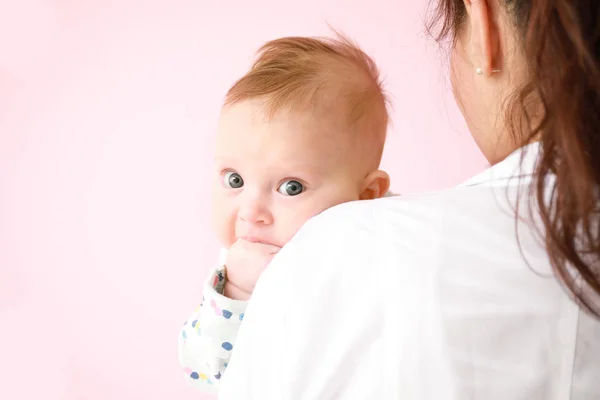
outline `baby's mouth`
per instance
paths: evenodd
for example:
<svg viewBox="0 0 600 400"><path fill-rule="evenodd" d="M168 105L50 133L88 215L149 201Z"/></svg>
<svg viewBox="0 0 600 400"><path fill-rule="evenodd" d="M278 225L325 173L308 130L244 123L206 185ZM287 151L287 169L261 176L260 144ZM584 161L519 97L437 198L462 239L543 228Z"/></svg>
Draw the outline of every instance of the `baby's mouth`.
<svg viewBox="0 0 600 400"><path fill-rule="evenodd" d="M241 236L237 238L240 239L253 243L265 244L266 245L279 246L273 243L262 238L261 238L254 236Z"/></svg>

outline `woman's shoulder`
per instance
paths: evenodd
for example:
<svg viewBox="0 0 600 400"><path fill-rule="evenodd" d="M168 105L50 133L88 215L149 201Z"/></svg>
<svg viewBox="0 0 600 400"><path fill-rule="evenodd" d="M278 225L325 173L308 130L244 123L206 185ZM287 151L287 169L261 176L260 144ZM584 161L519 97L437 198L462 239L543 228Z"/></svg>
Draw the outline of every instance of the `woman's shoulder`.
<svg viewBox="0 0 600 400"><path fill-rule="evenodd" d="M367 200L344 203L331 208L314 217L306 223L280 253L285 256L285 264L288 265L295 260L305 265L302 269L327 263L360 264L374 264L374 259L380 255L389 254L391 245L402 243L406 246L422 237L427 237L429 242L434 241L445 212L443 201L436 200L438 194L424 194L416 196L388 197L375 200ZM289 259L286 254L295 254Z"/></svg>
<svg viewBox="0 0 600 400"><path fill-rule="evenodd" d="M316 231L321 235L338 235L346 237L357 236L366 236L374 241L380 236L388 236L392 234L401 234L419 226L426 226L441 218L448 210L448 205L444 199L448 197L448 191L433 192L408 195L387 195L381 199L354 201L341 204L324 211L306 223L302 230L311 230L310 236L314 237ZM453 190L453 192L460 191L460 187Z"/></svg>
<svg viewBox="0 0 600 400"><path fill-rule="evenodd" d="M331 296L342 298L360 292L369 293L369 296L379 296L394 289L390 285L394 282L402 282L407 285L420 279L415 274L420 275L426 272L433 259L437 257L437 250L443 234L444 206L443 193L433 193L411 196L392 197L375 200L349 202L331 208L312 218L297 233L280 251L263 274L257 286L263 294L266 289L272 298L281 298L279 308L283 309L309 287L311 296L325 296L329 302Z"/></svg>
<svg viewBox="0 0 600 400"><path fill-rule="evenodd" d="M455 279L473 280L484 286L510 286L511 281L520 280L526 289L537 288L541 292L555 294L554 281L539 280L539 276L552 274L544 246L524 215L516 219L513 197L526 192L504 188L478 187L461 187L439 192L349 203L334 207L311 219L281 251L269 267L266 275L272 276L284 297L295 297L299 288L311 287L311 291L343 295L357 289L374 297L378 293L392 293L398 290L408 291L424 285L430 289L436 281L451 282ZM539 298L549 297L544 294Z"/></svg>
<svg viewBox="0 0 600 400"><path fill-rule="evenodd" d="M527 193L509 188L479 187L458 187L446 190L421 194L397 196L373 200L349 202L330 208L307 222L288 246L291 250L300 249L312 249L310 253L321 258L334 252L337 258L342 257L350 264L353 260L372 258L375 253L382 253L388 256L392 253L405 252L396 256L405 259L410 254L416 258L428 256L424 254L415 254L415 249L432 249L442 242L462 247L462 243L476 243L482 246L491 246L492 242L483 238L495 237L501 239L512 245L516 243L515 233L515 203L518 196Z"/></svg>

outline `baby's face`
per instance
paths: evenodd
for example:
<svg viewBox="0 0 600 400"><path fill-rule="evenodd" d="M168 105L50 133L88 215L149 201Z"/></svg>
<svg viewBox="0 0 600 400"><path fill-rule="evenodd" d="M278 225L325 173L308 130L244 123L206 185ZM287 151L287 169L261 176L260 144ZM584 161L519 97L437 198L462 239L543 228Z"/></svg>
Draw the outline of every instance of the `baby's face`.
<svg viewBox="0 0 600 400"><path fill-rule="evenodd" d="M358 199L364 177L362 171L356 166L357 162L351 141L345 133L328 124L314 120L309 113L297 113L281 112L268 121L262 112L260 100L249 100L224 108L220 120L217 139L213 192L214 222L219 241L227 248L239 238L283 247L308 219L337 204Z"/></svg>

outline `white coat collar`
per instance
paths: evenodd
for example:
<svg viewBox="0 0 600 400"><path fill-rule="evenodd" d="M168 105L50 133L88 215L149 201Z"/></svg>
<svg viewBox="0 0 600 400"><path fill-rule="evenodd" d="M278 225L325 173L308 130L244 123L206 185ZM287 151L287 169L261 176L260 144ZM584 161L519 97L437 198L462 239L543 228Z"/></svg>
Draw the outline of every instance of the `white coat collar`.
<svg viewBox="0 0 600 400"><path fill-rule="evenodd" d="M499 163L492 166L481 173L471 178L459 186L461 187L468 186L507 186L521 184L523 181L530 182L534 174L537 160L542 147L539 142L534 142L516 150L505 159Z"/></svg>

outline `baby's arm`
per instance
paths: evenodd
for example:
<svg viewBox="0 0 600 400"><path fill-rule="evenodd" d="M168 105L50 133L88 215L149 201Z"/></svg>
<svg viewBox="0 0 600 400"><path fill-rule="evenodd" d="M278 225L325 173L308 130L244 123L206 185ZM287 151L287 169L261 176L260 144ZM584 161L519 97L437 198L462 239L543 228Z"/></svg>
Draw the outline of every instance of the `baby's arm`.
<svg viewBox="0 0 600 400"><path fill-rule="evenodd" d="M188 380L192 385L206 392L216 393L222 376L227 366L235 341L239 327L243 319L247 302L230 299L222 295L226 277L224 268L220 268L213 271L204 286L204 292L202 304L190 317L183 326L179 338L179 361Z"/></svg>

